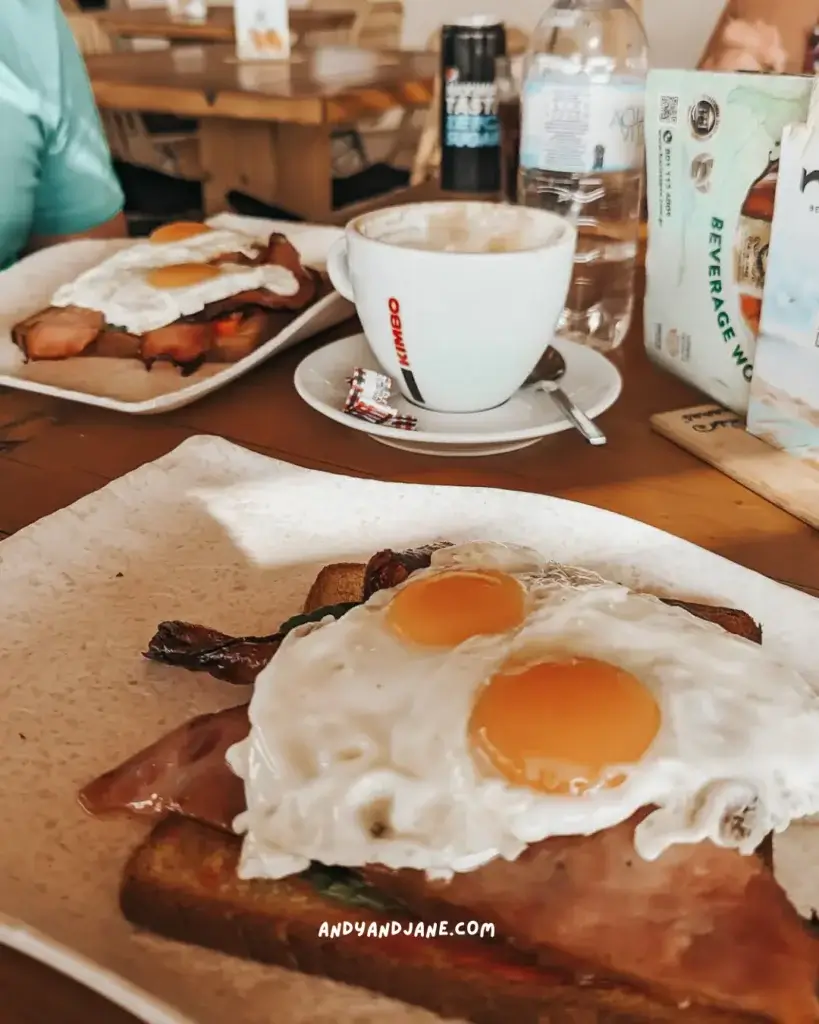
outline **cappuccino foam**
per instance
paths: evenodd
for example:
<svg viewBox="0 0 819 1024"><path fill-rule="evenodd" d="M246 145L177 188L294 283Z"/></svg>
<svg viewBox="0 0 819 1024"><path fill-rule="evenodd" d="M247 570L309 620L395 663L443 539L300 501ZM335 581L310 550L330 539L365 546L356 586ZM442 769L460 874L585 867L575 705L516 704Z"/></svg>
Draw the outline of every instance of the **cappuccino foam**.
<svg viewBox="0 0 819 1024"><path fill-rule="evenodd" d="M563 236L563 229L550 221L545 229L543 220L521 207L462 202L421 204L396 210L388 209L362 219L356 228L365 236L385 244L405 248L446 253L479 254L515 252L547 247L558 243Z"/></svg>

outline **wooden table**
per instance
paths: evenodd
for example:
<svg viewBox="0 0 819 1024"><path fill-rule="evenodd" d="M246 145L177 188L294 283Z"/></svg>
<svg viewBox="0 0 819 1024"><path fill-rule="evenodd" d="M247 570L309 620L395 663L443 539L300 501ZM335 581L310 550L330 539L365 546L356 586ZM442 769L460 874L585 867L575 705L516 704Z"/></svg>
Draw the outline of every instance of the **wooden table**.
<svg viewBox="0 0 819 1024"><path fill-rule="evenodd" d="M200 119L201 163L208 175L203 187L207 214L225 209L225 193L234 188L313 220L326 221L332 216L331 133L336 128L394 109L426 108L431 103L437 58L425 53L347 50L296 50L287 62L238 63L232 47L211 45L89 57L87 64L97 103L105 109L150 111Z"/></svg>
<svg viewBox="0 0 819 1024"><path fill-rule="evenodd" d="M215 433L260 452L300 465L357 476L422 483L496 487L554 495L605 508L646 522L819 597L819 534L650 431L649 415L699 403L702 395L647 363L637 328L614 359L625 377L624 397L599 420L610 438L605 449L590 448L575 432L558 435L514 454L480 459L435 459L388 449L313 412L298 399L292 384L293 370L310 346L302 346L267 363L230 387L190 407L155 418L131 417L31 394L0 389L0 532L10 534L168 451L193 434ZM59 1019L60 1024L135 1024L131 1018L31 961L0 950L0 989L3 993L4 1024L32 1024ZM310 344L314 347L355 328L351 322Z"/></svg>
<svg viewBox="0 0 819 1024"><path fill-rule="evenodd" d="M108 34L124 38L156 38L176 42L232 43L235 39L233 8L209 8L207 23L199 24L173 21L163 8L134 9L127 9L95 12L95 17ZM351 28L357 16L355 9L339 9L325 10L306 8L289 10L290 31L296 40L307 41L312 33L338 32Z"/></svg>

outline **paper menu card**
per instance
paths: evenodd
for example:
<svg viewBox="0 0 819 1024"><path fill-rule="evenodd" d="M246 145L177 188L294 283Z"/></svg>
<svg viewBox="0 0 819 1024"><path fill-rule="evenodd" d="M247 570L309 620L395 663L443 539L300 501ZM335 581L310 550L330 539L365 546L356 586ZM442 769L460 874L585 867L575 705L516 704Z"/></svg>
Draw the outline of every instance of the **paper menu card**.
<svg viewBox="0 0 819 1024"><path fill-rule="evenodd" d="M234 11L237 59L242 60L287 60L291 51L289 25L289 10L287 0L235 0Z"/></svg>
<svg viewBox="0 0 819 1024"><path fill-rule="evenodd" d="M807 120L790 124L783 133L770 244L766 254L767 262L760 334L748 413L748 428L754 435L808 462L819 470L819 266L819 86L814 85Z"/></svg>

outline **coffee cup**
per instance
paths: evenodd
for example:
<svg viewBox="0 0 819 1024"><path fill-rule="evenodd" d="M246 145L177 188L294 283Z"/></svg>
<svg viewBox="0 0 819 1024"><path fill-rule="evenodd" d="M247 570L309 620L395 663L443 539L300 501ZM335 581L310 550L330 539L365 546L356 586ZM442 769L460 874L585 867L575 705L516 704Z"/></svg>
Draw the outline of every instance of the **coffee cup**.
<svg viewBox="0 0 819 1024"><path fill-rule="evenodd" d="M540 209L481 202L433 202L387 208L354 218L328 254L328 276L339 293L354 303L373 354L409 402L434 411L453 413L481 412L503 404L518 391L550 343L568 291L576 245L576 229L560 216Z"/></svg>

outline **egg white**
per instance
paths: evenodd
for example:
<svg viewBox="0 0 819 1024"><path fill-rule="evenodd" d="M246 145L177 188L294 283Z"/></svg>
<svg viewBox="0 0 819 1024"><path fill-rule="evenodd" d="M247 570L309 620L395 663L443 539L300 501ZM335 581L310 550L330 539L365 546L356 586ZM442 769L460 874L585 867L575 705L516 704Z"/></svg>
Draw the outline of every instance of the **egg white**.
<svg viewBox="0 0 819 1024"><path fill-rule="evenodd" d="M59 288L50 302L57 307L74 306L103 312L106 322L136 335L168 325L181 317L199 312L209 303L230 297L242 291L263 288L284 296L295 295L300 286L294 274L286 268L274 265L247 267L229 264L223 265L219 276L183 288L163 289L151 286L146 279L147 271L175 264L202 263L225 253L240 252L253 257L253 238L239 232L221 229L197 235L182 241L157 244L147 241L126 248Z"/></svg>
<svg viewBox="0 0 819 1024"><path fill-rule="evenodd" d="M819 770L813 767L819 730L819 695L791 668L768 659L760 647L685 612L582 571L551 566L529 549L478 543L437 551L427 575L460 565L511 572L527 587L527 618L521 627L501 635L476 637L449 651L405 644L385 628L384 615L394 591L382 592L341 618L295 630L257 680L250 707L250 736L228 752L228 762L245 783L247 810L233 826L244 835L240 877L280 878L304 869L311 860L348 867L374 863L425 870L431 878L471 870L497 856L514 859L530 844L556 835L587 835L622 822L650 804L658 807L635 830L636 851L651 860L674 843L710 840L751 854L765 835L819 809ZM661 728L646 755L637 765L615 766L628 776L624 785L573 796L553 796L507 782L473 756L466 731L471 711L480 689L509 657L524 653L541 661L579 655L607 661L635 675L653 694L662 712ZM389 826L381 837L371 834L374 821Z"/></svg>

